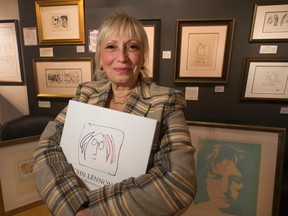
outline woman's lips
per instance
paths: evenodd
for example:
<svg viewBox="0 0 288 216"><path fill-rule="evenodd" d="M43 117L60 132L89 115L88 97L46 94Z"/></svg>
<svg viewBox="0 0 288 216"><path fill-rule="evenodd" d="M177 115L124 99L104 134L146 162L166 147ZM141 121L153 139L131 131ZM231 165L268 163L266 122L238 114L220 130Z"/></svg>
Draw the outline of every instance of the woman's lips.
<svg viewBox="0 0 288 216"><path fill-rule="evenodd" d="M130 72L132 70L131 67L114 67L114 69L113 67L114 71L121 72Z"/></svg>

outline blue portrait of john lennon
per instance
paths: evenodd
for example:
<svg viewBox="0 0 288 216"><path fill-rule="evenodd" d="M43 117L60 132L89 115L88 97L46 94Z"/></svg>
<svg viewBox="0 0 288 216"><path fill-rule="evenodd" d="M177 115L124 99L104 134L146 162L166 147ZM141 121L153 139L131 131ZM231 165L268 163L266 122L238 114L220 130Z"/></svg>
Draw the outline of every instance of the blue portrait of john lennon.
<svg viewBox="0 0 288 216"><path fill-rule="evenodd" d="M259 178L261 155L261 144L254 144L204 139L199 141L197 157L197 173L198 187L196 196L194 202L194 207L203 211L212 212L221 215L242 215L249 216L256 215L258 194Z"/></svg>

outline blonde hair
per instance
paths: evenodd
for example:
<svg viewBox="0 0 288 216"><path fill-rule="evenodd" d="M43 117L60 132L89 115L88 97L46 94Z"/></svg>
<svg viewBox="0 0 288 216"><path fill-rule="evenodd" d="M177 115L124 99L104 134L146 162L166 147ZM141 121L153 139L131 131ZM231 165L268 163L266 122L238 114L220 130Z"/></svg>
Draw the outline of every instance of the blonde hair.
<svg viewBox="0 0 288 216"><path fill-rule="evenodd" d="M143 27L140 22L136 20L133 16L129 16L126 12L122 11L118 11L120 12L117 12L113 15L105 20L102 24L99 29L99 34L97 40L96 53L95 57L96 69L97 74L101 68L100 59L100 52L101 46L104 40L113 36L118 35L124 34L129 34L134 37L136 37L140 44L143 51L144 60L142 69L141 70L144 76L147 75L147 69L144 65L148 63L149 55L149 48L147 35Z"/></svg>

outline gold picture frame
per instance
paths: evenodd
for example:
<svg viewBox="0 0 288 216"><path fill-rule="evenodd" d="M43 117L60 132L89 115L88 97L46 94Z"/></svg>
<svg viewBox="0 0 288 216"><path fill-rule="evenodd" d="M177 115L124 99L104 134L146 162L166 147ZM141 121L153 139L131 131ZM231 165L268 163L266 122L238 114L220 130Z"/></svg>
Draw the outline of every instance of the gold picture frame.
<svg viewBox="0 0 288 216"><path fill-rule="evenodd" d="M77 87L79 83L84 82L91 81L93 76L93 58L88 57L84 58L42 58L32 59L35 80L36 92L38 98L73 98L75 95Z"/></svg>
<svg viewBox="0 0 288 216"><path fill-rule="evenodd" d="M233 40L234 36L235 20L234 18L226 18L222 19L177 19L176 32L176 49L175 56L174 83L227 83L228 81L230 62Z"/></svg>
<svg viewBox="0 0 288 216"><path fill-rule="evenodd" d="M0 174L1 178L0 187L0 215L14 215L20 212L34 207L43 204L43 202L37 191L35 182L34 177L32 173L32 169L34 161L33 158L33 153L38 143L40 136L36 134L36 136L14 139L0 142Z"/></svg>
<svg viewBox="0 0 288 216"><path fill-rule="evenodd" d="M43 0L38 0L40 1L35 1L36 17L37 18L38 36L40 45L52 45L75 44L85 44L85 38L84 15L84 0L51 0L47 1Z"/></svg>

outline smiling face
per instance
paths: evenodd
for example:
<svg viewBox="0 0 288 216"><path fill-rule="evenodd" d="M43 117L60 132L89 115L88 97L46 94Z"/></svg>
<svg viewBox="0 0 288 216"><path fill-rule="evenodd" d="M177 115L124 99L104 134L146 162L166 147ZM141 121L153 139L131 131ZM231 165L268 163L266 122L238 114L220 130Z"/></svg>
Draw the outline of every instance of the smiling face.
<svg viewBox="0 0 288 216"><path fill-rule="evenodd" d="M135 85L140 72L145 77L147 74L147 69L144 65L148 63L149 57L149 47L147 35L142 25L135 17L131 16L124 12L117 12L103 22L99 29L99 34L97 38L96 53L95 59L96 65L96 71L100 78L108 78L114 86L119 87L119 86L131 88Z"/></svg>
<svg viewBox="0 0 288 216"><path fill-rule="evenodd" d="M111 83L117 86L129 87L133 87L137 80L142 65L144 61L143 48L141 44L136 37L129 33L124 33L126 32L121 30L122 34L113 34L108 38L103 41L100 48L100 63L105 71L107 76Z"/></svg>
<svg viewBox="0 0 288 216"><path fill-rule="evenodd" d="M232 161L226 159L218 163L212 165L209 173L206 180L208 195L212 204L219 209L224 208L230 208L233 202L237 201L239 195L239 191L245 186L242 182L242 175L233 161Z"/></svg>

